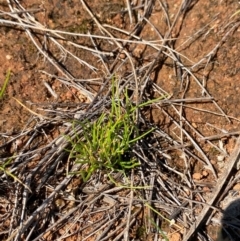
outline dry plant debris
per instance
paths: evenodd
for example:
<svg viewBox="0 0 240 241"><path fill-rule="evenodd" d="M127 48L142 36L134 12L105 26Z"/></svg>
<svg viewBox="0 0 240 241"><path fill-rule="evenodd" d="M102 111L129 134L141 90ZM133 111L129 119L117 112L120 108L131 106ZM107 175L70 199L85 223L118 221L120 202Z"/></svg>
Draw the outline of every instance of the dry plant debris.
<svg viewBox="0 0 240 241"><path fill-rule="evenodd" d="M193 11L201 5L203 1L100 1L55 1L51 4L38 1L27 1L8 0L0 2L0 27L26 35L28 43L24 50L24 58L35 53L38 58L33 65L26 63L30 69L35 69L50 101L41 102L17 97L11 98L29 117L21 130L0 133L0 239L9 241L16 240L34 241L41 240L100 240L213 240L209 227L214 230L221 225L221 202L230 191L240 192L234 189L239 182L239 145L239 117L228 113L212 90L213 81L209 81L220 50L232 36L239 36L239 20L233 11L226 14L224 21L209 11L210 21L197 26L193 34L184 30L194 16ZM99 132L104 131L111 142L124 140L124 128L129 128L126 141L132 144L127 148L117 149L121 155L117 155L119 163L107 166L101 158L99 146L92 153L91 142L86 150L98 165L90 172L90 162L78 156L85 153L76 150L77 144L83 149L88 140L97 140L86 136L89 126L97 126L91 134L99 138ZM125 126L108 135L106 125L109 119L117 123L126 113L131 113ZM192 53L191 49L198 41L202 44L217 34L216 41L197 53ZM220 230L219 239L224 235L228 237L227 229L234 223L223 213L224 230ZM2 108L9 97L5 95L1 102ZM110 111L117 102L117 114ZM208 122L209 116L217 120L214 124ZM234 77L238 70L236 66L230 74ZM6 58L10 61L15 58L8 53ZM234 229L238 235L240 227L235 224ZM2 131L7 120L1 119ZM231 130L232 122L238 127ZM10 90L3 88L8 95ZM109 118L113 113L116 118ZM90 175L80 175L86 172ZM112 138L113 133L118 137Z"/></svg>

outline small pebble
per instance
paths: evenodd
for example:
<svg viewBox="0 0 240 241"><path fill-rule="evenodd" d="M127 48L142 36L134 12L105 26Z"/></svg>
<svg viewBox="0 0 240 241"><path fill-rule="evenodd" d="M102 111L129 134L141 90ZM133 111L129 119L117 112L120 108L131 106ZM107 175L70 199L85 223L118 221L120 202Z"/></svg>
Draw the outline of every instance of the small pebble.
<svg viewBox="0 0 240 241"><path fill-rule="evenodd" d="M10 55L6 55L6 59L9 60L13 59L12 58L12 56Z"/></svg>
<svg viewBox="0 0 240 241"><path fill-rule="evenodd" d="M125 59L126 58L126 54L124 53L120 53L119 56L120 59Z"/></svg>
<svg viewBox="0 0 240 241"><path fill-rule="evenodd" d="M216 160L211 160L211 162L210 160L211 164L215 165L217 162Z"/></svg>
<svg viewBox="0 0 240 241"><path fill-rule="evenodd" d="M238 184L234 185L233 190L236 191L240 191L240 183L236 183Z"/></svg>
<svg viewBox="0 0 240 241"><path fill-rule="evenodd" d="M225 156L224 155L221 155L217 156L217 158L218 162L222 162L224 160Z"/></svg>
<svg viewBox="0 0 240 241"><path fill-rule="evenodd" d="M202 176L205 177L206 177L210 174L205 170L202 171Z"/></svg>
<svg viewBox="0 0 240 241"><path fill-rule="evenodd" d="M193 121L192 125L195 129L196 128L198 127L196 123L194 122Z"/></svg>
<svg viewBox="0 0 240 241"><path fill-rule="evenodd" d="M192 177L193 177L193 179L197 180L201 180L202 178L202 174L200 173L194 173Z"/></svg>
<svg viewBox="0 0 240 241"><path fill-rule="evenodd" d="M174 233L170 236L169 241L181 241L181 234L177 232L175 233Z"/></svg>
<svg viewBox="0 0 240 241"><path fill-rule="evenodd" d="M204 186L202 190L203 190L203 192L207 193L211 191L209 187L205 186Z"/></svg>

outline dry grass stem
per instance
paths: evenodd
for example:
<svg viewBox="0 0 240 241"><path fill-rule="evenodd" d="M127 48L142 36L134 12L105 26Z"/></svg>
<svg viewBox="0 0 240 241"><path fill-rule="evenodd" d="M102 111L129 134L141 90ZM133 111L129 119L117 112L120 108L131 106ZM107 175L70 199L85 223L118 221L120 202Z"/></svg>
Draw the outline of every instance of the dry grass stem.
<svg viewBox="0 0 240 241"><path fill-rule="evenodd" d="M128 240L134 239L145 240L167 240L172 233L182 232L182 240L187 241L195 234L203 240L196 229L200 227L209 212L220 210L214 206L224 197L217 198L239 157L239 138L233 152L226 163L226 168L221 174L212 160L213 156L221 155L228 158L228 152L216 140L238 136L240 132L236 130L224 132L223 127L193 121L195 115L210 115L220 119L226 119L229 123L238 119L225 113L216 96L212 95L207 82L209 68L221 47L228 37L236 31L240 23L233 20L220 28L224 31L218 43L208 53L198 53L197 60L190 54L186 56L187 49L201 37L208 38L211 25L218 19L218 15L213 17L209 23L205 23L190 36L180 39L182 29L189 14L198 1L183 1L178 5L168 6L165 1L142 1L139 5L133 1L126 0L123 7L116 12L121 18L122 24L114 24L114 21L102 21L92 7L92 3L80 0L78 8L91 20L92 28L85 31L71 31L58 27L54 29L39 21L36 14L44 10L40 8L26 8L18 1L7 1L9 11L0 9L0 25L25 33L31 46L38 52L38 61L51 66L54 70L50 72L43 67L38 73L44 76L43 85L53 101L38 103L28 100L26 103L14 98L32 116L20 133L11 134L1 133L0 152L0 186L5 194L0 197L6 205L2 208L8 211L10 225L6 229L6 221L0 213L0 237L7 241L28 240L36 241L41 240ZM192 177L198 171L203 170L213 183L217 181L218 185L214 190L211 197L202 191L203 182ZM73 98L63 99L64 93L58 93L58 89L53 87L52 82L61 83L61 88L72 93ZM153 15L162 20L162 27L153 20ZM205 135L206 128L213 128L212 135ZM113 153L117 153L117 161L110 162ZM163 80L161 74L165 71L169 77ZM97 145L100 139L105 145ZM235 183L235 178L229 185Z"/></svg>

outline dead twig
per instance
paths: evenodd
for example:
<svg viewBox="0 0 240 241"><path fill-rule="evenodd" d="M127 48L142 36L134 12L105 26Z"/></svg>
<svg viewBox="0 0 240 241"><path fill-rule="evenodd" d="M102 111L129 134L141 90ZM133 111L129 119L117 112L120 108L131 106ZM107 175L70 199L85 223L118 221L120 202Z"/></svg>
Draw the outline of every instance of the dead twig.
<svg viewBox="0 0 240 241"><path fill-rule="evenodd" d="M196 221L190 228L185 236L184 235L183 241L188 241L192 237L195 232L200 226L206 217L211 208L209 207L213 206L223 187L223 186L226 182L230 174L237 162L239 162L240 154L240 138L239 136L236 142L235 147L227 162L226 163L225 168L223 172L217 181L217 185L212 194L209 200L207 200L208 206L204 206L203 209L198 217Z"/></svg>

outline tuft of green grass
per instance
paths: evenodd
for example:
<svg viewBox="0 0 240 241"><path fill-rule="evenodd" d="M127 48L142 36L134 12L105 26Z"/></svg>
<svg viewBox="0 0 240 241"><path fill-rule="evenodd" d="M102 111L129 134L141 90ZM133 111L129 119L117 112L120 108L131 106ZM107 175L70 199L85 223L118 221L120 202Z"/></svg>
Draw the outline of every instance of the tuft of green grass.
<svg viewBox="0 0 240 241"><path fill-rule="evenodd" d="M76 139L70 141L72 148L70 152L70 158L74 158L76 163L83 165L83 169L77 174L81 174L84 181L87 181L95 171L99 170L116 171L123 171L124 173L128 170L140 165L136 158L131 157L131 147L138 141L153 131L153 128L142 134L138 134L141 133L137 126L137 122L136 118L138 109L154 102L155 101L148 101L137 106L133 105L126 92L124 95L125 102L123 107L119 97L117 94L119 90L115 87L112 88L111 107L108 113L102 113L98 119L94 122L77 122L74 124L82 126L82 135L80 136L76 133Z"/></svg>
<svg viewBox="0 0 240 241"><path fill-rule="evenodd" d="M0 99L2 99L6 89L8 83L10 78L11 72L12 71L8 70L2 87L0 90Z"/></svg>

